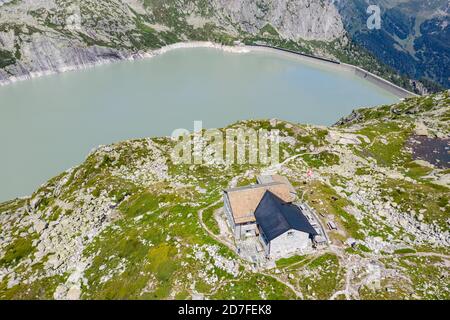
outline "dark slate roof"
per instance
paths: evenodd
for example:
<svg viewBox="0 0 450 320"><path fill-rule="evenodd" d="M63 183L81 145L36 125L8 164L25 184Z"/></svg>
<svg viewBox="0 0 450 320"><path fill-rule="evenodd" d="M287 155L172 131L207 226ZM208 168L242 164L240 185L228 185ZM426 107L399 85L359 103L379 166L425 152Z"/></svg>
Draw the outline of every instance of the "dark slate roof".
<svg viewBox="0 0 450 320"><path fill-rule="evenodd" d="M316 232L298 206L285 202L269 191L266 191L263 197L255 211L255 215L256 221L262 230L268 241L272 240L286 232L293 229L307 233L313 236L318 234Z"/></svg>

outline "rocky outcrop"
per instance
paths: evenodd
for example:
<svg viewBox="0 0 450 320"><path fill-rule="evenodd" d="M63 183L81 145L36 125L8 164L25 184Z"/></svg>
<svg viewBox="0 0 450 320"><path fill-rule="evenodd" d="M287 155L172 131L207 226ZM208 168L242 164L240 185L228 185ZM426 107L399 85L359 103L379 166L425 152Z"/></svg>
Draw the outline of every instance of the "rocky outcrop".
<svg viewBox="0 0 450 320"><path fill-rule="evenodd" d="M80 9L91 4L91 8L101 10L99 6L87 2L74 3L66 1L36 1L25 0L16 2L6 3L0 7L1 20L0 25L0 85L41 75L85 68L95 65L129 58L138 53L128 49L129 42L126 38L122 43L123 47L114 45L118 33L123 33L134 27L132 11L125 1L115 1L111 3L110 11L111 17L89 11L91 16L84 10L82 15ZM112 19L116 19L122 23L114 28L110 25ZM2 54L9 59L2 61ZM91 19L97 19L95 23Z"/></svg>
<svg viewBox="0 0 450 320"><path fill-rule="evenodd" d="M302 39L309 40L315 40L330 41L344 36L345 33L342 21L332 1L296 0L287 0L277 1L265 0L261 1L243 0L215 0L213 2L218 11L223 13L224 17L238 27L246 32L254 34L259 33L265 26L269 25L284 38L298 40Z"/></svg>
<svg viewBox="0 0 450 320"><path fill-rule="evenodd" d="M12 1L13 0L0 0L0 6L2 6L2 5Z"/></svg>
<svg viewBox="0 0 450 320"><path fill-rule="evenodd" d="M105 47L95 46L87 47L82 44L73 44L61 39L58 40L37 36L30 38L31 42L24 43L22 47L22 52L23 58L14 64L0 70L0 85L21 80L48 74L82 69L96 65L131 58L137 56L127 52Z"/></svg>

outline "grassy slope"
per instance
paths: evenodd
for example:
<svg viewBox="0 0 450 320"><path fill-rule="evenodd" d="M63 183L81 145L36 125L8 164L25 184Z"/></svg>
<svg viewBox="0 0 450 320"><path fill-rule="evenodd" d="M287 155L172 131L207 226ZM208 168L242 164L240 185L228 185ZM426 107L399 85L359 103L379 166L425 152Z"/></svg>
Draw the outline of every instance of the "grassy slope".
<svg viewBox="0 0 450 320"><path fill-rule="evenodd" d="M285 299L296 298L295 292L283 283L289 283L306 298L326 299L343 288L345 269L350 259L377 259L387 267L397 270L410 280L404 283L388 277L382 281L394 291L374 291L362 286L359 293L361 298L411 297L411 290L420 298L449 298L448 279L439 279L439 270L449 270L438 260L433 267L421 262L426 258L403 255L423 251L448 254L448 248L434 246L426 242L414 245L403 241L405 235L414 236L382 219L376 219L370 209L354 204L346 191L349 183L355 182L369 173L374 177L387 170L408 173L412 157L403 146L416 119L438 119L438 111L444 121L450 104L448 93L437 96L407 100L399 105L357 111L359 120L349 120L336 127L326 129L280 122L275 125L285 137L294 137L294 143L281 142L282 160L314 148L325 151L296 158L282 166L280 171L289 177L299 194L303 194L306 201L319 212L333 217L340 230L329 234L338 251L318 253L314 256L278 261L279 272L255 273L229 249L209 236L199 223L197 212L203 208L205 224L214 232L219 232L212 214L221 196L221 189L226 187L234 177L241 177L240 182L251 181L265 167L257 166L178 166L171 163L169 156L173 141L163 138L124 142L111 146L109 150L102 148L91 154L82 165L51 180L30 198L0 204L2 240L0 244L0 269L5 275L0 280L0 299L51 298L58 285L66 283L74 270L63 265L55 269L48 269L51 252L41 259L35 259L36 247L43 238L22 221L38 212L44 221L62 224L69 218L78 216L83 219L89 201L101 199L114 206L114 216L93 239L82 228L52 237L81 237L84 258L87 262L80 285L83 299L186 299L199 292L210 298L230 298L249 299L270 298ZM422 177L429 171L416 168L412 180L378 178L371 186L382 195L397 202L401 211L409 214L411 206L418 210L426 201L425 222L438 224L448 231L447 220L450 216L447 188L435 185ZM416 247L413 251L402 250L375 256L364 244L344 252L342 241L351 236L363 242L374 235L405 246ZM351 131L366 135L371 142L355 146L337 146L326 139L330 130L337 132ZM212 247L220 257L237 263L237 273L233 274L218 265L217 258L209 252ZM269 121L248 121L232 125L238 127L273 128ZM158 176L146 163L157 163L158 159L165 163L167 176ZM336 169L350 156L356 157L356 161L347 163L355 173L350 177ZM361 221L349 211L350 206L365 213ZM306 178L306 170L312 166L316 176L312 179ZM357 277L364 277L364 270L356 271ZM35 210L29 207L40 198ZM438 121L432 127L437 128L443 123ZM10 282L15 277L20 279L19 283ZM198 257L198 251L203 252L203 259ZM140 174L150 174L139 180ZM397 193L399 187L406 190Z"/></svg>

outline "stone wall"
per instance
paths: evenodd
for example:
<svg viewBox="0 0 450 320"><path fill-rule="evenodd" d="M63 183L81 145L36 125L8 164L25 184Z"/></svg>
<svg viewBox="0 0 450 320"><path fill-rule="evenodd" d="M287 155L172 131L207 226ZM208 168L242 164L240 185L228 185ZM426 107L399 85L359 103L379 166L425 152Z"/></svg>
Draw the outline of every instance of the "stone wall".
<svg viewBox="0 0 450 320"><path fill-rule="evenodd" d="M308 233L306 233L292 229L292 230L286 232L278 237L274 239L270 242L269 255L271 259L278 259L292 255L298 253L300 254L301 252L311 246L312 244Z"/></svg>

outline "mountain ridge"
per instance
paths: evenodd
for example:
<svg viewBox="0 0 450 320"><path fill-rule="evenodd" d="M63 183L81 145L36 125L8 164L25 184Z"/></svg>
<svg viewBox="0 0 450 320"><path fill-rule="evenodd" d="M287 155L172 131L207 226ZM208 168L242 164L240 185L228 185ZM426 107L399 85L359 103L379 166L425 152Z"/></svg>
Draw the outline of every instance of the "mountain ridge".
<svg viewBox="0 0 450 320"><path fill-rule="evenodd" d="M442 68L443 65L448 65L450 60L450 48L448 44L450 37L450 6L448 1L442 0L423 1L417 0L410 1L394 0L389 1L383 0L370 1L362 0L336 2L346 29L353 40L367 49L380 60L412 79L420 80L426 84L429 80L436 83L436 89L449 87L450 72L448 68ZM367 15L366 10L369 5L378 5L381 9L381 30L368 30L366 26ZM431 81L428 86L433 87Z"/></svg>
<svg viewBox="0 0 450 320"><path fill-rule="evenodd" d="M2 4L0 11L0 81L4 83L17 78L26 78L36 74L45 74L67 69L78 69L88 65L132 58L169 44L186 41L211 41L219 44L233 45L236 40L249 44L262 42L270 45L335 59L359 66L411 91L427 92L420 82L412 82L378 60L367 50L355 42L345 29L345 22L332 1L290 0L276 1L260 0L256 1L244 0L223 1L219 0L173 1L141 0L113 0L72 2L67 0L16 0Z"/></svg>

